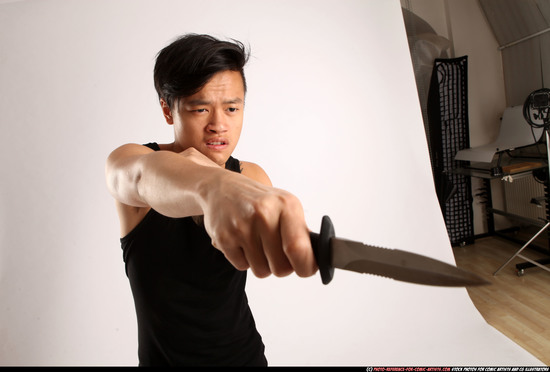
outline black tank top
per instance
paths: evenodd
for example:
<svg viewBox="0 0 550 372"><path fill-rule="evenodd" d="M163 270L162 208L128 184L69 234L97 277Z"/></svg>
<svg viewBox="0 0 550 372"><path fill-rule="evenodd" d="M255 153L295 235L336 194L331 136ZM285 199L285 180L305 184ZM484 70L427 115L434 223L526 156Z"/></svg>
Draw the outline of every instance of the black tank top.
<svg viewBox="0 0 550 372"><path fill-rule="evenodd" d="M211 240L203 226L194 222L193 217L179 218L168 218L151 209L141 222L127 235L121 239L124 260L135 303L138 327L138 347L139 365L144 366L171 365L176 366L227 366L266 365L263 342L257 330L245 293L246 271L238 271L226 260L223 254L211 245ZM240 173L239 161L231 157L226 164L226 169ZM155 143L145 145L157 151L160 147Z"/></svg>

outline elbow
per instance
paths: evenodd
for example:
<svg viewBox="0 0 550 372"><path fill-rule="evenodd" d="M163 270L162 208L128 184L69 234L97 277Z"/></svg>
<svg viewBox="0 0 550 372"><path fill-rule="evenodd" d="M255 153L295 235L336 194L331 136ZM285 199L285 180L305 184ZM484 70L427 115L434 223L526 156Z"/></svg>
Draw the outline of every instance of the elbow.
<svg viewBox="0 0 550 372"><path fill-rule="evenodd" d="M111 159L111 157L110 156L107 160L105 167L105 176L106 186L110 194L114 197L116 196L116 191L118 188L118 178L115 173L113 167Z"/></svg>
<svg viewBox="0 0 550 372"><path fill-rule="evenodd" d="M120 185L121 183L119 174L114 170L108 164L105 171L106 185L109 192L115 199L120 200Z"/></svg>
<svg viewBox="0 0 550 372"><path fill-rule="evenodd" d="M115 149L108 157L106 161L105 170L106 181L108 190L113 197L118 201L124 204L139 207L144 207L148 205L142 195L147 194L146 179L147 169L150 165L149 157L154 151L142 145L128 144Z"/></svg>
<svg viewBox="0 0 550 372"><path fill-rule="evenodd" d="M118 167L114 164L107 162L105 173L106 181L106 185L109 192L116 200L127 205L142 206L143 204L140 191L141 187L140 188L142 177L142 170L138 167L132 167L136 169L127 169L124 167Z"/></svg>

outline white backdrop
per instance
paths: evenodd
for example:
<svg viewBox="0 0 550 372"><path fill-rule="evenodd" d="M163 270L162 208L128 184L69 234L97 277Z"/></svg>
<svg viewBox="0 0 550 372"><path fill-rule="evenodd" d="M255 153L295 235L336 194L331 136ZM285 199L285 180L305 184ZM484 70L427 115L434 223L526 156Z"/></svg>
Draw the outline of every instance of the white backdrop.
<svg viewBox="0 0 550 372"><path fill-rule="evenodd" d="M239 39L252 47L252 58L246 71L249 85L243 136L235 154L239 159L257 162L265 168L275 185L293 192L302 200L311 229L318 230L322 215L329 214L339 236L422 253L454 264L453 256L433 188L428 154L399 0L200 0L30 0L1 2L0 8L0 113L2 174L0 180L0 365L136 365L136 319L118 240L118 220L104 181L104 163L109 152L123 142L171 141L171 128L164 123L151 80L155 54L178 35L189 31ZM271 365L530 365L541 363L483 321L463 288L439 288L408 284L375 277L337 271L333 282L324 287L319 278L249 278L249 298Z"/></svg>

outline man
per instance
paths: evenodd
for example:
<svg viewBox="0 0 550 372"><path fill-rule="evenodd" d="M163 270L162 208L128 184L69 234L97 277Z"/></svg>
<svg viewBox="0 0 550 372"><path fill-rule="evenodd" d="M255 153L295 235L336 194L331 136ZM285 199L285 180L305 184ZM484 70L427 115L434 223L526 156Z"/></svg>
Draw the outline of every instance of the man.
<svg viewBox="0 0 550 372"><path fill-rule="evenodd" d="M154 74L155 84L166 123L173 126L174 142L166 144L126 144L113 151L107 160L106 175L108 188L115 199L121 227L121 242L127 275L131 285L137 313L140 365L267 365L262 340L256 328L245 293L246 270L250 269L257 277L263 278L271 274L280 277L295 273L302 277L314 275L317 269L301 204L296 197L285 191L274 188L262 168L251 162L239 161L231 156L240 137L245 103L246 82L243 70L249 56L240 42L222 41L206 35L191 34L181 37L163 49L157 56Z"/></svg>

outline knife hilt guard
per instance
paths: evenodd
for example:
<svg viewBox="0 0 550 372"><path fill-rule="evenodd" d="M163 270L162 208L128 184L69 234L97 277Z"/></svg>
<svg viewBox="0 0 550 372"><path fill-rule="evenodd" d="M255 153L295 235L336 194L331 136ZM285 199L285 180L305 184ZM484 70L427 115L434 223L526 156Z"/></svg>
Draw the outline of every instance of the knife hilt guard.
<svg viewBox="0 0 550 372"><path fill-rule="evenodd" d="M331 251L330 242L331 238L335 236L335 233L333 225L329 217L325 215L322 219L320 234L310 232L310 237L313 250L320 272L323 284L327 284L332 280L334 273L334 268L331 264Z"/></svg>

